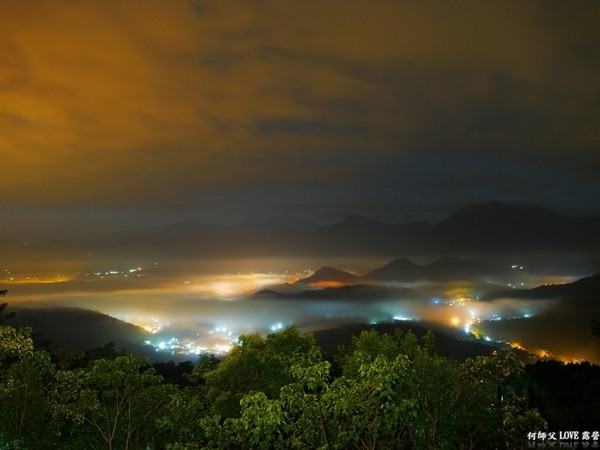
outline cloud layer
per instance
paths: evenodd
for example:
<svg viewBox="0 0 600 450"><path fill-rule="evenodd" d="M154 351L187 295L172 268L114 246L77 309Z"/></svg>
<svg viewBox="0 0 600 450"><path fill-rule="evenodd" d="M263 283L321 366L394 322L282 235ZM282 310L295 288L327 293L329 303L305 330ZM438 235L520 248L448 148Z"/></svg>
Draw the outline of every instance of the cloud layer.
<svg viewBox="0 0 600 450"><path fill-rule="evenodd" d="M600 9L598 2L462 2L458 3L337 1L255 2L150 1L106 2L56 0L49 2L5 2L0 20L0 153L5 170L0 178L0 202L45 206L97 204L112 207L172 208L196 206L203 197L224 189L231 190L362 186L409 196L419 181L433 179L432 192L478 189L491 195L526 195L548 189L557 178L565 185L575 179L594 184L599 168L600 65L596 50L600 42L597 25Z"/></svg>

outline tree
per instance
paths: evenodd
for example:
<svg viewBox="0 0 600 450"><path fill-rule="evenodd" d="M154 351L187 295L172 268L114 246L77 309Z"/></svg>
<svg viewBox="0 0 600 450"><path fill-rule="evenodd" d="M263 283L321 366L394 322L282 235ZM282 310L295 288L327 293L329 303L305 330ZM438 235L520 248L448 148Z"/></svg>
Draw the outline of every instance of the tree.
<svg viewBox="0 0 600 450"><path fill-rule="evenodd" d="M536 410L528 409L511 384L511 378L521 369L513 355L501 353L490 358L480 357L461 364L435 355L433 335L429 334L420 340L412 334L388 336L369 331L358 336L342 357L344 375L331 380L329 363L322 361L292 365L289 372L292 381L281 388L278 396L270 397L263 392L251 392L242 397L239 416L221 421L217 415L201 419L209 448L329 448L388 449L411 448L446 449L468 449L519 448L523 446L527 430L544 428L544 423ZM497 394L502 386L503 399Z"/></svg>
<svg viewBox="0 0 600 450"><path fill-rule="evenodd" d="M388 359L393 359L397 356L404 353L402 346L402 330L398 328L393 335L387 334L380 334L374 330L365 330L358 336L353 336L351 345L347 346L340 346L340 355L337 359L343 370L344 375L350 377L354 377L358 375L358 371L360 364L364 363L365 359L373 360L378 356L382 356ZM410 333L411 338L415 336ZM356 356L360 354L360 359Z"/></svg>
<svg viewBox="0 0 600 450"><path fill-rule="evenodd" d="M184 374L184 379L189 385L172 393L169 401L163 410L163 415L158 421L158 426L161 433L161 437L166 444L166 448L170 450L187 450L200 448L200 444L205 442L203 429L200 425L200 420L206 416L208 412L207 388L205 375L216 369L220 361L213 355L208 354L200 356L191 373Z"/></svg>
<svg viewBox="0 0 600 450"><path fill-rule="evenodd" d="M52 414L47 387L52 385L54 377L54 367L48 354L42 351L32 351L20 354L19 359L1 371L0 378L0 429L5 438L10 442L20 442L28 448L40 448L47 447L50 437L47 426L51 419Z"/></svg>
<svg viewBox="0 0 600 450"><path fill-rule="evenodd" d="M157 427L160 434L160 443L164 444L167 449L198 449L200 444L204 442L204 434L199 422L208 413L207 398L199 393L202 392L192 386L172 392L167 403L163 407L161 415L157 420Z"/></svg>
<svg viewBox="0 0 600 450"><path fill-rule="evenodd" d="M0 306L0 325L7 320L12 318L15 316L15 312L12 312L8 314L3 314L3 312L7 307L7 303L1 303ZM6 292L6 291L0 291L1 292L7 293Z"/></svg>
<svg viewBox="0 0 600 450"><path fill-rule="evenodd" d="M0 411L0 437L14 447L22 446L34 448L45 447L48 441L47 426L51 417L51 410L48 394L48 386L52 385L54 374L54 367L50 360L49 354L43 351L35 351L30 328L19 329L1 324L3 320L2 312L7 306L3 303L0 307Z"/></svg>
<svg viewBox="0 0 600 450"><path fill-rule="evenodd" d="M361 354L357 359L364 358L358 369L357 377L341 377L335 380L327 391L323 395L323 402L331 413L330 435L334 437L337 444L343 447L351 447L369 450L380 448L401 448L405 446L416 418L417 406L414 389L410 384L413 368L407 355L399 355L392 360L380 355L372 359Z"/></svg>
<svg viewBox="0 0 600 450"><path fill-rule="evenodd" d="M293 382L281 388L279 398L270 399L262 392L255 392L245 395L241 402L241 412L239 417L226 419L223 423L216 415L205 417L200 421L206 436L206 448L274 448L289 449L320 448L327 444L327 426L322 401L322 395L327 386L330 364L324 360L310 366L294 365L290 370Z"/></svg>
<svg viewBox="0 0 600 450"><path fill-rule="evenodd" d="M33 342L31 338L31 330L27 328L17 329L13 327L4 325L0 325L0 366L10 359L17 359L23 355L33 351Z"/></svg>
<svg viewBox="0 0 600 450"><path fill-rule="evenodd" d="M59 414L77 424L87 423L98 433L109 449L116 448L129 449L130 447L141 448L143 443L151 442L155 430L147 430L148 426L152 428L161 408L168 402L173 386L160 384L162 380L149 365L147 359L129 355L118 357L112 361L94 360L86 370L68 371L60 374L55 393L56 409Z"/></svg>
<svg viewBox="0 0 600 450"><path fill-rule="evenodd" d="M204 375L208 389L208 396L213 411L223 417L237 417L240 412L240 401L244 396L252 391L263 392L267 398L276 398L281 388L293 381L290 371L293 364L302 364L309 365L322 359L321 351L312 335L302 335L297 327L292 326L280 332L269 335L265 338L257 334L243 335L239 338L239 344L234 348L229 356L217 366L215 370L208 372Z"/></svg>

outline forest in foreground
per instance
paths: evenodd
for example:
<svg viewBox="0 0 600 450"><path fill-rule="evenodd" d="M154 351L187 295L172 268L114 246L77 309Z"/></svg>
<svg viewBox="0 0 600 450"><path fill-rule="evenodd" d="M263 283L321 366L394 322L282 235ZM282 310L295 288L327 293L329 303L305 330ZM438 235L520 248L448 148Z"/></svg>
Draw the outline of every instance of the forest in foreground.
<svg viewBox="0 0 600 450"><path fill-rule="evenodd" d="M600 422L600 367L588 363L566 364L550 360L524 366L512 353L497 351L491 356L480 356L460 362L436 355L433 333L417 338L412 332L384 334L371 330L364 331L334 357L325 356L312 334L304 334L294 326L264 337L257 334L240 336L239 343L223 361L207 354L194 363L154 363L139 356L117 353L112 345L77 353L67 352L50 342L35 342L29 329L12 327L2 311L7 305L1 305L0 320L0 449L167 449L171 450L276 448L287 449L510 449L527 447L528 433L549 430L593 430Z"/></svg>

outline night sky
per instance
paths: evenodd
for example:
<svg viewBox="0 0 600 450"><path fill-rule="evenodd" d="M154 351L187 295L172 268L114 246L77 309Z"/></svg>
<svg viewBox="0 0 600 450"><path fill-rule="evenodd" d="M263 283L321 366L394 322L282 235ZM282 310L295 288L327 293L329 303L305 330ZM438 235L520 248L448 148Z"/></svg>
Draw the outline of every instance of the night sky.
<svg viewBox="0 0 600 450"><path fill-rule="evenodd" d="M165 224L188 218L226 224L287 214L327 224L354 212L386 221L440 220L461 206L491 200L531 203L580 214L600 212L600 1L399 2L339 1L54 1L0 0L0 213L3 236L66 237L146 225Z"/></svg>

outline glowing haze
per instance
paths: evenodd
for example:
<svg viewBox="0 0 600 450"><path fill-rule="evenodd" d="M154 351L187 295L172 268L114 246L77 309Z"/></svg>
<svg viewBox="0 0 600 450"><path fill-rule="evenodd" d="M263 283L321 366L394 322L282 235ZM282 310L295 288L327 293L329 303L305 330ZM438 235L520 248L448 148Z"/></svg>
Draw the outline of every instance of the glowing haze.
<svg viewBox="0 0 600 450"><path fill-rule="evenodd" d="M267 272L210 272L196 264L186 263L187 270L161 270L160 266L104 269L96 272L39 276L15 275L13 280L4 284L11 289L10 305L32 307L76 307L98 311L140 326L157 336L148 339L158 350L189 355L201 352L227 352L240 334L253 332L268 333L293 324L305 330L316 330L353 322L372 323L402 321L443 330L458 337L501 346L525 349L540 356L552 356L566 360L581 360L600 361L600 347L589 339L587 310L578 311L556 298L524 300L508 296L491 301L483 301L479 297L487 292L507 288L507 280L528 287L548 283L572 281L577 277L559 277L518 270L485 281L465 280L438 282L424 280L408 283L377 282L371 285L385 288L366 297L354 296L348 291L320 298L313 295L323 288L337 288L340 282L323 280L323 286L298 282L314 274L311 269L301 269L315 261L263 259L253 261L254 267L261 268L270 265L280 269ZM555 322L569 311L571 324L537 326L536 320L548 313ZM234 269L247 266L249 262L219 261ZM282 294L259 295L266 288ZM356 267L357 261L339 260L338 264L352 264Z"/></svg>

